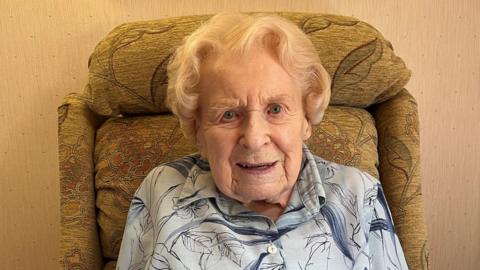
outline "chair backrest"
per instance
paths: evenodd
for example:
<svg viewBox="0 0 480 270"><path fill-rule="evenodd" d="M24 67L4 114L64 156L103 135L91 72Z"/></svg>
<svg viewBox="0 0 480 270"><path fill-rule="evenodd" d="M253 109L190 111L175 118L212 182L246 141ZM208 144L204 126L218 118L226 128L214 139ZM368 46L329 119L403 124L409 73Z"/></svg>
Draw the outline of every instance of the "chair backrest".
<svg viewBox="0 0 480 270"><path fill-rule="evenodd" d="M98 44L89 60L89 82L86 88L86 92L91 100L91 107L98 115L113 116L120 114L137 114L168 113L167 109L164 105L167 81L166 70L169 58L181 43L183 39L211 17L209 14L202 16L192 16L123 24L117 27ZM391 44L374 28L368 24L353 18L334 15L329 15L298 13L276 13L293 21L310 37L318 52L322 63L332 77L332 92L331 105L341 105L364 108L388 99L396 94L403 88L410 78L410 72L400 58L395 55Z"/></svg>
<svg viewBox="0 0 480 270"><path fill-rule="evenodd" d="M89 81L82 95L69 95L59 110L59 136L62 226L61 253L62 266L67 269L77 267L88 269L103 267L113 269L120 245L127 211L134 192L149 170L162 163L195 151L195 146L184 139L180 132L178 122L164 105L167 81L166 70L169 59L182 39L212 16L203 15L122 24L99 43L89 60ZM332 100L322 123L314 128L313 136L308 143L313 152L327 159L340 163L358 167L377 177L382 181L409 265L413 269L426 269L425 228L422 203L419 191L420 183L418 160L418 120L415 100L403 88L411 75L403 61L394 54L391 44L373 27L354 18L332 15L300 13L275 13L293 21L311 38L325 67L332 77Z"/></svg>

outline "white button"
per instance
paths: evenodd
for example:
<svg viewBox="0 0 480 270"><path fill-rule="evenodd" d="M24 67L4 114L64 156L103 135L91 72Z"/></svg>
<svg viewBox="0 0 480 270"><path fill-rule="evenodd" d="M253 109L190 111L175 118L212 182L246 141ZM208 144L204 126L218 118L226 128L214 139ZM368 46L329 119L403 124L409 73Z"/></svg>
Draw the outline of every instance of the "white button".
<svg viewBox="0 0 480 270"><path fill-rule="evenodd" d="M273 244L272 244L268 246L267 249L268 253L272 254L276 254L277 250L277 247Z"/></svg>

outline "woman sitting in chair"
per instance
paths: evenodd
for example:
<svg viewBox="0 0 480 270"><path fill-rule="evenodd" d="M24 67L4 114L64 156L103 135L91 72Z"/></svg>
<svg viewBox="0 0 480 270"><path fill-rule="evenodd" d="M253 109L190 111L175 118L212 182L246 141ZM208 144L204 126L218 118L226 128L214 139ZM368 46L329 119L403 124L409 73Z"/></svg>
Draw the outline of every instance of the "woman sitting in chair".
<svg viewBox="0 0 480 270"><path fill-rule="evenodd" d="M169 66L168 106L178 118L185 135L196 142L200 152L152 169L136 192L130 208L116 269L393 269L408 269L380 183L373 177L354 168L333 163L312 154L303 142L311 135L312 125L320 123L330 98L330 79L308 37L293 23L276 16L252 16L236 14L219 14L188 37L177 50Z"/></svg>

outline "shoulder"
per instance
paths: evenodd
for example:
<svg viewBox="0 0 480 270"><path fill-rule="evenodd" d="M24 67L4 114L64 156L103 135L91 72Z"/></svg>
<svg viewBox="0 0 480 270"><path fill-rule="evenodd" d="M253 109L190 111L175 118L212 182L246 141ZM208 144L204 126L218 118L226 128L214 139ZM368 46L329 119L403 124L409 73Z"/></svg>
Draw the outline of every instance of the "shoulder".
<svg viewBox="0 0 480 270"><path fill-rule="evenodd" d="M344 165L330 161L324 159L318 156L314 156L315 161L321 178L323 182L337 182L346 186L354 186L358 184L362 184L366 186L375 186L379 184L379 180L368 173L357 168L356 167Z"/></svg>
<svg viewBox="0 0 480 270"><path fill-rule="evenodd" d="M368 173L361 170L355 167L340 164L315 156L315 159L317 166L325 191L327 201L332 199L349 200L355 200L357 203L357 207L361 208L371 206L376 199L381 185L379 180Z"/></svg>
<svg viewBox="0 0 480 270"><path fill-rule="evenodd" d="M140 185L134 195L134 199L143 201L146 205L150 202L157 201L168 194L168 197L175 196L179 194L189 175L194 167L199 167L201 168L205 166L200 159L198 154L192 154L167 163L164 163L155 167L149 172Z"/></svg>

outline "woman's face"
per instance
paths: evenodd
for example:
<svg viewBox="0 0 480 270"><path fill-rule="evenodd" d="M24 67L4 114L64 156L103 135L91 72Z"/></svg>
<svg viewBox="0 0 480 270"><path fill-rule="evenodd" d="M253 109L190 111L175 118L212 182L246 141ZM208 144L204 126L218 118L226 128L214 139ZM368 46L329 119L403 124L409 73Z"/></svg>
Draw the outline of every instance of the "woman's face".
<svg viewBox="0 0 480 270"><path fill-rule="evenodd" d="M199 87L200 95L200 109L196 121L196 137L201 154L208 159L216 186L226 195L244 203L264 202L286 204L299 174L302 156L302 143L311 135L311 126L307 120L303 108L302 96L295 83L269 51L260 49L245 56L238 57L231 54L210 57L202 65Z"/></svg>

